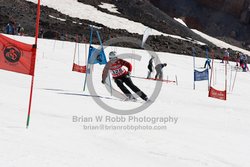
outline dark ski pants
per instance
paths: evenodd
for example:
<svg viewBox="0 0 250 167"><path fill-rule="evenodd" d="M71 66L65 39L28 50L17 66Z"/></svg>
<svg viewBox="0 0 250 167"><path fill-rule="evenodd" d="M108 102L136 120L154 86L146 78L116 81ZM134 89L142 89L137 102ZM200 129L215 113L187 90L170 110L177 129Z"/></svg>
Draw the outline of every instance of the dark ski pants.
<svg viewBox="0 0 250 167"><path fill-rule="evenodd" d="M211 68L211 66L209 61L206 61L204 65L204 69L205 68L208 66L210 70Z"/></svg>
<svg viewBox="0 0 250 167"><path fill-rule="evenodd" d="M125 87L123 83L124 83L139 96L144 100L147 100L147 95L143 92L136 86L133 83L130 77L128 76L123 76L125 77L116 78L114 79L116 84L117 84L117 85L127 97L130 97L128 98L132 97L132 95L130 91Z"/></svg>
<svg viewBox="0 0 250 167"><path fill-rule="evenodd" d="M148 73L147 78L151 78L151 74L153 71L153 66L152 65L148 65L148 71L149 69Z"/></svg>
<svg viewBox="0 0 250 167"><path fill-rule="evenodd" d="M161 71L157 71L156 76L155 74L155 79L161 79L159 80L163 79L163 72Z"/></svg>

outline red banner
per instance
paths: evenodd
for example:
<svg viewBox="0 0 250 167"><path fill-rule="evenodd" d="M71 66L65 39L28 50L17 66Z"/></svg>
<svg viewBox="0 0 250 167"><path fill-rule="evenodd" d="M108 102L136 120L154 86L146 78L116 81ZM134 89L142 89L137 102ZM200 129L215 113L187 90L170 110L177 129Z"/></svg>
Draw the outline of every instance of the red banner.
<svg viewBox="0 0 250 167"><path fill-rule="evenodd" d="M36 48L32 45L23 43L12 39L0 34L0 69L16 72L30 75L34 76L34 68L35 58Z"/></svg>
<svg viewBox="0 0 250 167"><path fill-rule="evenodd" d="M81 66L74 63L73 66L72 71L74 71L82 73L86 73L86 66Z"/></svg>
<svg viewBox="0 0 250 167"><path fill-rule="evenodd" d="M210 86L209 93L209 97L218 98L216 99L226 100L226 90L224 91L220 91L215 89Z"/></svg>

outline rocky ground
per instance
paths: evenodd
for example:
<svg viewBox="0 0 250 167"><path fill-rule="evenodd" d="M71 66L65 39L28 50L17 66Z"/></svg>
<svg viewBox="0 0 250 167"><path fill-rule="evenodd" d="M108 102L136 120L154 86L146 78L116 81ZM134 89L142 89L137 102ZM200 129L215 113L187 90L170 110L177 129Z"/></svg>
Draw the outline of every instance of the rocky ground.
<svg viewBox="0 0 250 167"><path fill-rule="evenodd" d="M218 58L220 57L225 49L216 47L181 24L175 21L165 13L161 11L146 0L132 0L128 1L112 0L78 0L78 1L95 6L100 10L110 13L106 10L98 7L101 2L111 2L117 6L121 17L125 17L135 21L141 22L146 25L166 33L187 37L208 43L208 47L215 50L216 56ZM73 18L48 7L42 6L41 9L41 17L40 26L44 31L44 38L53 39L59 39L63 40L76 41L76 36L78 36L78 42L89 42L89 25L94 25L102 28L100 31L103 42L113 37L119 37L124 36L133 37L141 39L143 36L136 34L132 34L124 30L111 29L99 24L90 21L77 18ZM24 27L26 35L34 36L36 13L36 5L27 1L19 0L0 0L0 26L2 27L1 32L3 32L6 25L11 19L16 25L20 23ZM198 55L204 57L206 47L186 41L169 37L161 36L150 36L147 42L154 51L164 51L174 53L192 55L192 47L196 48ZM118 46L139 48L139 47L124 43L119 43ZM49 17L50 15L67 20L64 22ZM97 44L97 38L94 38L93 42ZM73 21L77 23L81 23L83 25L72 23ZM235 52L230 50L231 54L235 54Z"/></svg>

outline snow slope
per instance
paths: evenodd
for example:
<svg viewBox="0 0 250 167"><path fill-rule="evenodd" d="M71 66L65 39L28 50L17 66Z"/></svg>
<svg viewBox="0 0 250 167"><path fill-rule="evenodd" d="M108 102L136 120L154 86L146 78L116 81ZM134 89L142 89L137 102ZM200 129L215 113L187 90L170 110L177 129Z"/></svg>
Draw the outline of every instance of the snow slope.
<svg viewBox="0 0 250 167"><path fill-rule="evenodd" d="M193 72L192 57L165 53L157 53L163 63L167 61L168 65L164 71L165 78L174 79L177 74L179 85L170 84L164 84L158 98L148 109L135 115L136 118L153 118L157 117L166 118L177 118L177 122L171 121L164 123L159 122L154 124L146 121L142 122L128 122L128 116L122 116L127 120L123 122L111 122L103 120L99 123L95 121L95 116L111 116L115 119L120 116L109 113L96 104L90 94L82 91L84 75L71 71L75 43L40 39L39 38L34 90L30 127L25 130L25 125L27 113L30 83L31 77L24 75L0 70L0 89L1 93L0 100L0 166L9 167L73 167L80 166L103 167L117 166L124 167L132 166L143 167L163 167L167 166L178 167L248 167L250 163L249 157L250 151L250 135L249 110L250 106L248 100L250 96L246 90L250 89L250 83L249 73L238 73L234 90L228 94L228 101L223 101L207 97L207 82L203 81L196 84L196 90L193 90ZM104 97L103 101L112 106L122 108L132 108L142 104L138 103L118 101L110 95L101 83L101 73L103 66L95 65L93 77L95 87L99 95ZM106 55L110 50L115 50L119 53L133 53L143 56L140 62L128 59L133 65L133 75L140 76L146 76L147 70L147 64L150 56L146 51L123 48L108 47L105 51ZM119 125L140 126L157 126L158 130L87 130L83 128L90 125L95 126L115 126ZM133 78L134 83L140 87L146 94L150 95L156 82ZM73 122L73 116L93 118L93 122ZM85 46L81 43L79 53L82 62L84 60ZM223 74L223 65L216 62L218 76ZM15 39L19 39L25 42L33 43L34 39L14 36ZM203 66L204 59L197 58L196 67ZM215 86L219 87L222 83L219 76ZM230 61L231 66L235 64Z"/></svg>

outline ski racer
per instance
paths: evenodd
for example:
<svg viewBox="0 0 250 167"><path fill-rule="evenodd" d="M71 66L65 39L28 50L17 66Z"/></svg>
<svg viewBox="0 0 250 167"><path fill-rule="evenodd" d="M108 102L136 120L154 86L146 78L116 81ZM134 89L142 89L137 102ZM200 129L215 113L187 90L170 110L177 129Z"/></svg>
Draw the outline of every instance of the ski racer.
<svg viewBox="0 0 250 167"><path fill-rule="evenodd" d="M111 71L112 76L114 80L117 85L121 90L127 97L130 100L137 100L125 86L124 83L139 96L143 99L143 100L148 101L148 99L147 95L143 92L136 86L133 83L130 77L130 76L132 69L132 65L128 62L122 59L119 59L117 56L115 51L111 51L109 54L109 61L105 66L103 70L102 77L102 83L105 84L105 81L107 77L109 71ZM123 68L126 67L127 69Z"/></svg>

